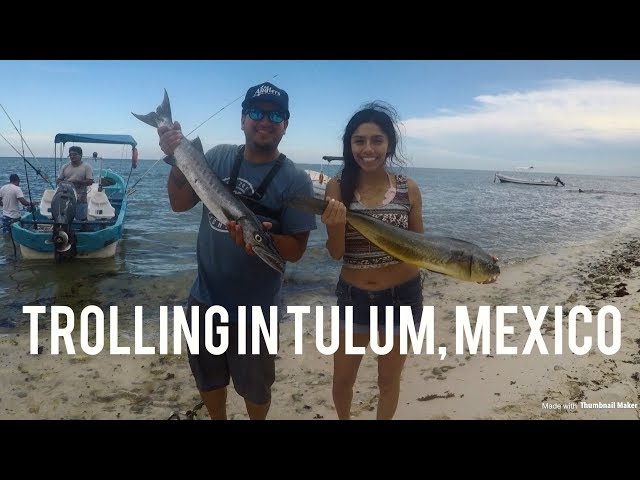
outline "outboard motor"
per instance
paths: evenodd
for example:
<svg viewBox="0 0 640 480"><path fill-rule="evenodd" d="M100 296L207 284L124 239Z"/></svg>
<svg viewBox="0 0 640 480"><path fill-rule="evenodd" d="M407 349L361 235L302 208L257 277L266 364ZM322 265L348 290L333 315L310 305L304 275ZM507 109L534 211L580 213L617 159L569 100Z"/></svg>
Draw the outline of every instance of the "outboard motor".
<svg viewBox="0 0 640 480"><path fill-rule="evenodd" d="M558 182L555 184L557 185L558 183L561 184L563 186L565 186L565 183L562 181L561 180L558 176L555 176L554 181Z"/></svg>
<svg viewBox="0 0 640 480"><path fill-rule="evenodd" d="M72 227L72 223L75 217L77 200L75 190L72 183L67 182L61 182L56 191L51 202L51 212L54 223L52 239L46 243L53 243L55 248L55 258L58 263L62 261L66 258L73 258L76 254L76 239Z"/></svg>

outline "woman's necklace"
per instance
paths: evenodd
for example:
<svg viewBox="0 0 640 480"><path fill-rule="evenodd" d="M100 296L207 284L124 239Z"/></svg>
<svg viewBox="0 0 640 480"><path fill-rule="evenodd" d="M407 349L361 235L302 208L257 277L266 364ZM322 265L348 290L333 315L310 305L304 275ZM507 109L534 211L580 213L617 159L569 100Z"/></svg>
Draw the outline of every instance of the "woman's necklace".
<svg viewBox="0 0 640 480"><path fill-rule="evenodd" d="M382 205L386 197L387 193L392 187L391 177L387 171L387 181L389 182L384 185L374 185L363 188L359 186L355 193L356 200L366 207L373 208Z"/></svg>

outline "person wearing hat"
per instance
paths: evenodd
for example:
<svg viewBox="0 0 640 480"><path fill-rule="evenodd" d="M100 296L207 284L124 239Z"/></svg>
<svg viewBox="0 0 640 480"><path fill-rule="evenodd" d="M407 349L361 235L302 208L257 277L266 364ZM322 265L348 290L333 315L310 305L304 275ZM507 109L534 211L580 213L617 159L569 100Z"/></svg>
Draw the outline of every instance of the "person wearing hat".
<svg viewBox="0 0 640 480"><path fill-rule="evenodd" d="M229 322L221 325L218 314L213 316L214 328L228 328L228 347L223 355L213 355L206 349L204 333L200 335L199 355L189 352L189 361L196 385L212 419L226 419L227 386L232 378L236 392L244 398L249 419L266 419L270 405L272 385L275 379L275 355L268 353L263 339L258 354L251 354L252 320L253 306L260 306L265 320L270 316L270 306L279 306L278 313L282 310L280 295L283 276L258 258L244 241L240 224L232 221L223 224L203 205L197 243L198 274L190 291L186 312L192 312L191 306L199 306L199 315L190 319L192 325L197 322L200 332L205 332L205 313L210 306L219 305L225 308ZM314 196L310 177L277 149L290 123L289 98L287 92L267 82L249 88L242 103L240 126L245 136L244 145L221 144L210 149L204 157L215 174L237 194L241 194L249 207L267 221L264 228L272 228L272 238L281 256L289 262L297 262L305 251L310 231L316 228L315 215L283 206L282 199L293 194ZM172 166L167 186L171 207L176 212L191 210L200 200L178 167ZM159 145L165 154L172 155L183 138L179 122L174 122L173 127L158 127ZM246 355L238 351L238 306L246 306ZM221 342L214 337L213 346Z"/></svg>
<svg viewBox="0 0 640 480"><path fill-rule="evenodd" d="M17 174L11 174L9 178L9 183L0 188L0 207L2 207L2 232L6 234L10 233L10 225L21 217L20 204L32 208L34 204L26 200L20 186L19 188L20 179Z"/></svg>
<svg viewBox="0 0 640 480"><path fill-rule="evenodd" d="M94 183L93 176L93 170L91 165L82 161L82 148L78 146L70 146L68 152L70 161L63 166L56 181L58 183L65 181L73 184L76 192L76 213L75 218L80 221L86 221L88 208L87 201L87 187Z"/></svg>

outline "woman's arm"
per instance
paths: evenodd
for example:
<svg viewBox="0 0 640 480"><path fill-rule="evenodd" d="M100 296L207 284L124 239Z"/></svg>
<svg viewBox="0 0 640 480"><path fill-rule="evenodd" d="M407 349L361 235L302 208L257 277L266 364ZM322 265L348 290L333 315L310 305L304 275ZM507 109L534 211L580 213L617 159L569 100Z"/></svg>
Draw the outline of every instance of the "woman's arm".
<svg viewBox="0 0 640 480"><path fill-rule="evenodd" d="M408 194L410 202L409 223L409 230L420 233L424 233L424 228L422 214L422 197L421 192L415 181L407 177Z"/></svg>
<svg viewBox="0 0 640 480"><path fill-rule="evenodd" d="M321 220L326 226L328 236L326 247L331 257L337 260L341 259L344 254L345 248L346 207L342 202L340 187L336 179L332 178L327 184L325 192L325 197L329 200L329 204L321 216Z"/></svg>

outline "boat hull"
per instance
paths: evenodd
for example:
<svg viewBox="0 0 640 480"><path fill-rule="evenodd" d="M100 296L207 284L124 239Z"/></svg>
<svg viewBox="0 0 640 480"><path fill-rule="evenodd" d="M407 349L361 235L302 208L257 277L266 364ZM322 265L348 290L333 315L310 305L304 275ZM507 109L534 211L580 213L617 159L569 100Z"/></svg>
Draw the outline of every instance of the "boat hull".
<svg viewBox="0 0 640 480"><path fill-rule="evenodd" d="M305 170L311 179L314 191L314 197L323 200L325 199L326 183L332 178L321 172L313 170Z"/></svg>
<svg viewBox="0 0 640 480"><path fill-rule="evenodd" d="M78 252L74 258L83 259L111 258L115 256L119 239L103 248L93 251L89 251L84 253ZM24 245L20 244L20 251L23 259L30 260L53 260L55 257L53 250L49 252L44 252L32 249Z"/></svg>
<svg viewBox="0 0 640 480"><path fill-rule="evenodd" d="M511 177L505 176L500 174L496 174L495 177L502 183L510 183L527 185L550 186L558 186L560 182L554 181L537 181L522 179Z"/></svg>

